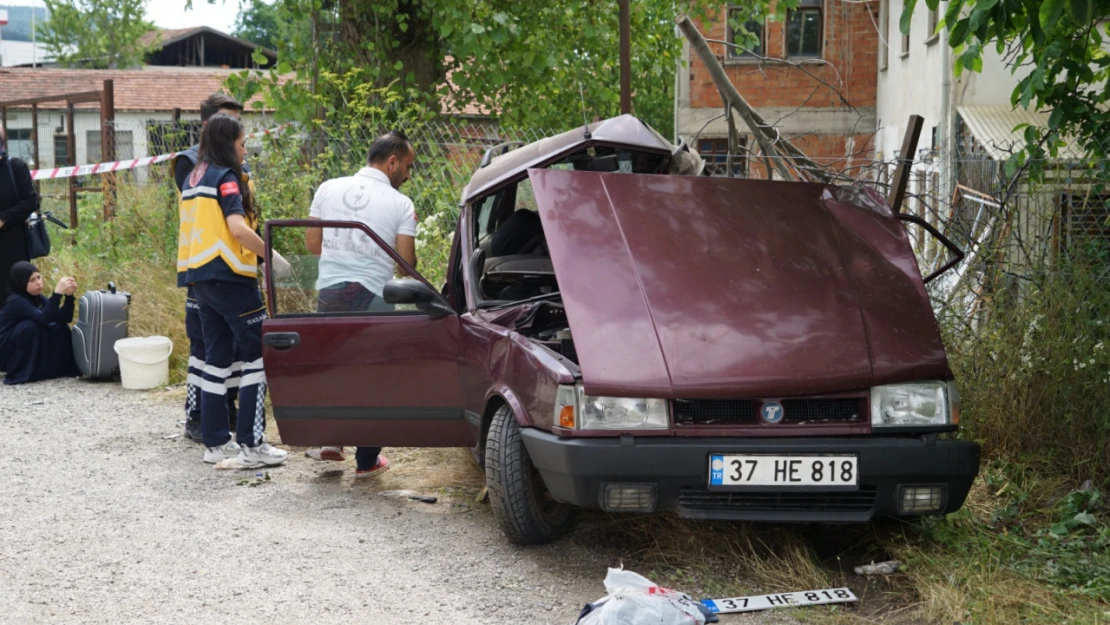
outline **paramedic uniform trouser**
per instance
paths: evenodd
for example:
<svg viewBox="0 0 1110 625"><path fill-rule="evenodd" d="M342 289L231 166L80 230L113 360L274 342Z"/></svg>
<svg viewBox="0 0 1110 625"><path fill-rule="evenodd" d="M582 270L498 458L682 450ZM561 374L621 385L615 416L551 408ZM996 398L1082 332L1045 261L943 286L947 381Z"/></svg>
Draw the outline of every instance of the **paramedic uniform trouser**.
<svg viewBox="0 0 1110 625"><path fill-rule="evenodd" d="M200 419L200 389L203 369L206 359L200 317L200 307L190 287L186 299L185 322L187 336L190 344L190 356L188 366L186 407L186 419ZM236 401L240 377L242 362L237 360L232 365L232 375L228 381L228 407L230 422L234 424L237 418Z"/></svg>
<svg viewBox="0 0 1110 625"><path fill-rule="evenodd" d="M237 352L243 364L238 391L239 405L236 439L239 444L254 447L261 444L265 427L264 400L266 388L262 359L262 322L268 317L256 283L221 281L196 282L193 289L198 305L206 357L201 376L201 426L204 444L209 447L224 445L230 438L227 393L227 384L232 375L231 369Z"/></svg>

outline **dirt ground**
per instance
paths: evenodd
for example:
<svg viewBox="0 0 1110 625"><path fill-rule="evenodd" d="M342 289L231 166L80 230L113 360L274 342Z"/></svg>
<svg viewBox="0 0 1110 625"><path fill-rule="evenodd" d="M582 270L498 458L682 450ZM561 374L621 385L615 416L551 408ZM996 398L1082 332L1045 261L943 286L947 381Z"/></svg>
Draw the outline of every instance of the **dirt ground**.
<svg viewBox="0 0 1110 625"><path fill-rule="evenodd" d="M263 472L219 471L201 462L201 447L180 437L182 408L162 394L124 391L117 384L62 380L0 389L0 621L7 624L88 623L202 623L226 620L324 625L438 623L457 625L506 623L573 624L583 604L603 597L606 568L625 562L627 546L590 541L591 527L548 546L525 548L509 545L495 525L487 505L473 500L484 479L461 450L387 450L395 468L371 484L354 483L352 459L342 464L311 461L295 448L287 465ZM722 617L722 623L796 623L782 612ZM409 489L438 496L435 505L383 496L383 491Z"/></svg>

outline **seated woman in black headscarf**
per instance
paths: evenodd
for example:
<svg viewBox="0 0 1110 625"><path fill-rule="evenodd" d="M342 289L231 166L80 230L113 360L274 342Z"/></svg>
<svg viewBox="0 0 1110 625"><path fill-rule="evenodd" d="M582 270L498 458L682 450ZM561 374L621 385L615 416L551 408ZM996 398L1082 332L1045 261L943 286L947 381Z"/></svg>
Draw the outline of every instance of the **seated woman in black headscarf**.
<svg viewBox="0 0 1110 625"><path fill-rule="evenodd" d="M74 294L78 286L74 278L64 277L58 283L50 299L43 296L44 281L36 266L23 260L12 267L9 279L9 296L0 311L0 371L5 371L4 384L16 384L79 375L74 358L69 324L74 317Z"/></svg>

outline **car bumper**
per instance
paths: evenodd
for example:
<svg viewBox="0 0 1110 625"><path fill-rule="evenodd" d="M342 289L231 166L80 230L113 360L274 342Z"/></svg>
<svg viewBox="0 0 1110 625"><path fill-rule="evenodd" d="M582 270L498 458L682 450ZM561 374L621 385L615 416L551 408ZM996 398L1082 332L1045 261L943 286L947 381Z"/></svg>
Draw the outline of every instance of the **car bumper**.
<svg viewBox="0 0 1110 625"><path fill-rule="evenodd" d="M862 522L876 516L898 516L906 514L899 508L902 486L943 486L945 492L938 515L960 509L979 470L980 446L974 442L939 440L934 436L843 438L676 438L672 437L564 438L530 427L521 432L529 455L555 500L583 507L601 507L606 484L644 484L654 486L656 509L674 508L682 516L690 518L783 522L795 521ZM858 456L859 489L851 491L802 491L785 488L767 490L708 489L709 455L713 453L738 454L850 454Z"/></svg>

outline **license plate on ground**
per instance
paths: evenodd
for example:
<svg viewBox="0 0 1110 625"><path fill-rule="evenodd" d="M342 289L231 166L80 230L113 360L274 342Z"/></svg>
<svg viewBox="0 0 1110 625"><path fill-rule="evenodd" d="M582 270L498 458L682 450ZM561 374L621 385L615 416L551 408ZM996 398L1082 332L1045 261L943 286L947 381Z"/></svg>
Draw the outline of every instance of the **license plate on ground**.
<svg viewBox="0 0 1110 625"><path fill-rule="evenodd" d="M710 454L709 486L840 487L858 487L858 458L853 455L831 455L813 456L791 455L744 455Z"/></svg>
<svg viewBox="0 0 1110 625"><path fill-rule="evenodd" d="M817 590L757 596L739 597L724 599L706 599L701 601L714 613L733 613L757 611L783 607L858 602L855 596L848 588L834 588Z"/></svg>

